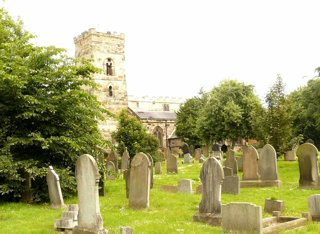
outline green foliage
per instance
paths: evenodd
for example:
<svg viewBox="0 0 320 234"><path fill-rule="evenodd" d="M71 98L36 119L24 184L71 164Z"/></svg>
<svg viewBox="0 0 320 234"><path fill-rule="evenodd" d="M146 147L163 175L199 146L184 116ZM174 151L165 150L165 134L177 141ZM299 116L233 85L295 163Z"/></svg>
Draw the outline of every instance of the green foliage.
<svg viewBox="0 0 320 234"><path fill-rule="evenodd" d="M197 131L197 123L196 121L199 117L201 108L202 108L205 103L205 94L204 94L200 97L194 97L186 100L186 101L180 108L177 113L176 128L176 134L180 137L184 138L184 141L190 145L192 145L196 147L196 148L201 146L202 141Z"/></svg>
<svg viewBox="0 0 320 234"><path fill-rule="evenodd" d="M224 80L219 86L214 88L209 95L207 101L201 110L200 116L197 122L197 126L198 132L203 140L206 142L218 141L228 139L232 140L234 142L241 138L247 139L256 136L253 127L254 118L261 105L259 98L253 93L253 86L249 85L233 80Z"/></svg>
<svg viewBox="0 0 320 234"><path fill-rule="evenodd" d="M159 145L158 139L154 136L148 133L141 123L136 117L128 115L127 110L122 110L119 115L118 122L118 126L117 130L113 133L113 137L118 143L117 150L120 155L122 155L126 147L128 151L131 158L133 158L137 153L141 152L148 153L152 156L154 160L157 160L158 149Z"/></svg>
<svg viewBox="0 0 320 234"><path fill-rule="evenodd" d="M21 168L31 176L33 184L39 187L32 187L34 195L43 193L48 188L44 180L47 167L51 164L57 171L67 168L64 175L71 175L74 170L74 165L77 157L84 153L88 153L95 156L99 154L95 146L105 144L97 126L97 121L103 119L104 110L95 97L84 90L84 87L94 89L95 85L91 78L91 74L97 70L88 62L76 60L66 56L64 50L53 47L37 47L30 42L32 36L23 30L22 22L14 22L5 10L0 9L0 132L0 156L2 163L0 173L1 194L5 194L10 198L22 196L24 177L20 174ZM65 191L70 184L71 191L75 186L71 182L61 188ZM42 200L42 194L38 198Z"/></svg>
<svg viewBox="0 0 320 234"><path fill-rule="evenodd" d="M320 108L319 104L320 96L320 78L316 76L316 78L309 80L307 86L301 88L290 94L290 99L293 104L293 131L295 136L301 134L304 136L304 140L311 139L315 142L315 144L319 149L320 145Z"/></svg>
<svg viewBox="0 0 320 234"><path fill-rule="evenodd" d="M280 76L278 76L275 82L271 88L266 96L267 110L266 114L264 118L266 124L264 125L266 130L267 139L267 143L270 143L274 147L277 152L281 154L290 149L289 144L292 134L292 114L291 105L289 101L284 92L285 86Z"/></svg>

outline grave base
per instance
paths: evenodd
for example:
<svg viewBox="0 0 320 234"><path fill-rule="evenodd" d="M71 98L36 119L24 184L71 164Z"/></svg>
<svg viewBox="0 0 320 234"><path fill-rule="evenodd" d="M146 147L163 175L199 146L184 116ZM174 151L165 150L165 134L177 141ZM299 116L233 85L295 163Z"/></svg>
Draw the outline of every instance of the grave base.
<svg viewBox="0 0 320 234"><path fill-rule="evenodd" d="M265 234L279 233L280 231L289 230L299 229L304 227L307 223L307 219L305 218L292 217L284 216L278 216L280 217L276 217L266 218L262 220L263 230L262 228L262 233Z"/></svg>
<svg viewBox="0 0 320 234"><path fill-rule="evenodd" d="M240 186L241 188L258 187L280 187L281 185L281 181L279 180L243 180L241 181L240 182Z"/></svg>
<svg viewBox="0 0 320 234"><path fill-rule="evenodd" d="M221 226L221 218L222 220L221 214L203 213L196 213L193 217L193 219L194 221L203 222L208 224L212 226Z"/></svg>

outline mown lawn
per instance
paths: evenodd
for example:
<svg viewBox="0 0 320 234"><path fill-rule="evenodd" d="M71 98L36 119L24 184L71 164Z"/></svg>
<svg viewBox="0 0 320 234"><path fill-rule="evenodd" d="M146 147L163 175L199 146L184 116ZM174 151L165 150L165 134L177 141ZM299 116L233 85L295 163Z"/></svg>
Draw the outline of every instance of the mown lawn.
<svg viewBox="0 0 320 234"><path fill-rule="evenodd" d="M125 183L121 176L117 179L113 181L107 181L106 186L106 196L100 198L100 208L104 223L104 227L111 233L119 233L120 226L130 226L134 228L134 233L222 233L221 228L216 227L212 227L202 223L193 222L192 217L197 211L197 207L202 196L198 194L190 194L172 193L160 191L160 185L177 185L180 179L192 179L194 192L198 184L200 184L199 175L200 169L202 164L197 163L189 165L179 164L179 173L167 175L164 163L162 169L163 175L154 175L154 187L150 193L150 208L143 210L135 210L128 208L128 201L125 197ZM279 188L242 188L239 195L234 195L222 194L222 203L225 204L231 202L250 202L263 207L265 198L273 197L285 201L285 211L283 215L298 216L300 217L302 212L308 211L307 203L307 199L309 195L320 193L320 190L306 190L298 189L299 171L297 162L286 162L279 159L278 164L279 175L283 185ZM53 226L54 220L60 218L62 210L54 210L49 208L49 204L34 205L30 205L19 203L2 203L0 206L0 233L55 233ZM287 233L320 233L320 224L309 223L304 229L297 231L292 231ZM76 197L65 201L66 204L72 204L77 203ZM268 214L262 214L267 218Z"/></svg>

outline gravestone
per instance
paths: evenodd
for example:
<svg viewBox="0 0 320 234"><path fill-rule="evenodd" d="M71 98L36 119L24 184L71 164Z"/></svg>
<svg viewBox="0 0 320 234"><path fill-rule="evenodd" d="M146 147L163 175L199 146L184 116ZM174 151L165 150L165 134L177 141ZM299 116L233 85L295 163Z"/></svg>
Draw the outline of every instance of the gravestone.
<svg viewBox="0 0 320 234"><path fill-rule="evenodd" d="M233 169L229 167L223 167L224 175L225 176L232 176L233 174Z"/></svg>
<svg viewBox="0 0 320 234"><path fill-rule="evenodd" d="M178 155L174 154L172 154L170 149L167 149L167 157L166 161L167 165L167 173L178 173L178 165L177 167L178 161Z"/></svg>
<svg viewBox="0 0 320 234"><path fill-rule="evenodd" d="M209 157L203 164L200 173L200 177L202 184L202 197L199 206L199 212L193 216L193 220L198 221L205 222L213 226L220 225L221 221L221 185L223 181L224 177L223 170L221 165L219 161L213 157Z"/></svg>
<svg viewBox="0 0 320 234"><path fill-rule="evenodd" d="M78 204L79 208L78 219L78 224L73 230L73 234L93 233L102 234L108 233L103 228L103 222L102 217L100 213L99 196L98 191L98 185L100 178L100 176L97 164L94 158L91 155L85 154L78 158L76 165L76 174L78 197Z"/></svg>
<svg viewBox="0 0 320 234"><path fill-rule="evenodd" d="M259 158L257 150L252 146L250 144L249 146L245 146L243 152L243 180L259 180L260 178L260 176L258 172L258 162Z"/></svg>
<svg viewBox="0 0 320 234"><path fill-rule="evenodd" d="M311 215L313 221L319 221L320 219L320 194L316 194L308 197L308 205L309 211Z"/></svg>
<svg viewBox="0 0 320 234"><path fill-rule="evenodd" d="M248 203L234 202L222 206L222 220L221 225L224 233L233 233L262 234L262 228L263 230L262 221L262 212L261 207Z"/></svg>
<svg viewBox="0 0 320 234"><path fill-rule="evenodd" d="M312 144L308 143L304 143L298 147L296 154L297 154L298 159L300 176L299 183L300 187L314 187L318 186L319 180L319 176L318 161L317 157L318 155L318 151L316 147Z"/></svg>
<svg viewBox="0 0 320 234"><path fill-rule="evenodd" d="M154 184L154 177L153 170L154 162L152 157L149 153L145 154L147 155L150 162L150 188L153 188Z"/></svg>
<svg viewBox="0 0 320 234"><path fill-rule="evenodd" d="M123 176L125 180L126 194L126 198L129 198L130 180L130 168L128 169L123 171Z"/></svg>
<svg viewBox="0 0 320 234"><path fill-rule="evenodd" d="M220 148L219 144L216 143L212 145L212 151L221 151Z"/></svg>
<svg viewBox="0 0 320 234"><path fill-rule="evenodd" d="M206 158L209 157L209 147L205 145L203 146L202 146L201 150L203 154Z"/></svg>
<svg viewBox="0 0 320 234"><path fill-rule="evenodd" d="M121 160L121 168L123 171L128 169L130 164L130 158L129 153L126 147L125 150L123 153Z"/></svg>
<svg viewBox="0 0 320 234"><path fill-rule="evenodd" d="M261 149L261 153L259 155L259 162L258 160L260 179L263 180L277 180L279 179L278 175L277 164L277 157L276 152L273 146L269 144L267 144Z"/></svg>
<svg viewBox="0 0 320 234"><path fill-rule="evenodd" d="M55 209L65 207L60 185L59 177L54 170L52 166L49 166L47 173L47 177L46 178L48 186L49 198L50 198L51 208Z"/></svg>
<svg viewBox="0 0 320 234"><path fill-rule="evenodd" d="M199 160L201 156L201 148L197 148L195 149L195 153L194 157L196 161L200 161Z"/></svg>
<svg viewBox="0 0 320 234"><path fill-rule="evenodd" d="M284 156L284 160L287 161L295 161L296 159L296 151L294 150L289 150L291 151L287 151Z"/></svg>
<svg viewBox="0 0 320 234"><path fill-rule="evenodd" d="M148 208L149 206L150 183L150 166L151 164L149 160L147 155L143 153L139 153L134 156L134 157L131 163L130 176L129 200L129 207L137 209L144 208Z"/></svg>
<svg viewBox="0 0 320 234"><path fill-rule="evenodd" d="M107 169L107 173L106 178L108 180L113 180L117 177L115 177L116 171L114 163L112 161L108 161L106 171Z"/></svg>
<svg viewBox="0 0 320 234"><path fill-rule="evenodd" d="M161 162L156 162L155 165L155 174L162 174L161 167Z"/></svg>
<svg viewBox="0 0 320 234"><path fill-rule="evenodd" d="M243 171L243 156L239 157L235 157L235 158L237 162L238 167L238 171Z"/></svg>
<svg viewBox="0 0 320 234"><path fill-rule="evenodd" d="M184 143L181 147L182 153L183 151L184 160L184 164L188 164L191 163L190 158L191 154L190 156L190 152L188 144Z"/></svg>
<svg viewBox="0 0 320 234"><path fill-rule="evenodd" d="M116 153L114 152L113 148L112 148L110 153L107 158L107 164L108 166L108 162L111 161L112 161L115 167L115 172L118 173L118 157Z"/></svg>
<svg viewBox="0 0 320 234"><path fill-rule="evenodd" d="M265 199L264 210L264 212L268 213L273 214L274 211L279 211L281 214L284 210L284 201L282 200L278 200L270 198L266 198L268 199Z"/></svg>
<svg viewBox="0 0 320 234"><path fill-rule="evenodd" d="M184 180L179 180L178 185L178 192L185 193L189 193L189 194L193 193L192 188L192 180L190 179L182 179Z"/></svg>
<svg viewBox="0 0 320 234"><path fill-rule="evenodd" d="M229 167L232 168L233 174L238 174L238 164L236 159L235 158L234 154L235 154L233 150L229 149L231 150L228 150L226 154L227 154L226 161L225 159L224 165L225 167Z"/></svg>
<svg viewBox="0 0 320 234"><path fill-rule="evenodd" d="M72 230L78 223L78 205L76 204L70 204L72 205L68 205L68 210L62 212L62 216L61 219L55 220L54 227L55 231L61 232L65 233L72 232Z"/></svg>
<svg viewBox="0 0 320 234"><path fill-rule="evenodd" d="M212 145L212 151L211 155L219 160L222 160L223 158L223 153L220 149L220 145L216 143Z"/></svg>
<svg viewBox="0 0 320 234"><path fill-rule="evenodd" d="M240 194L240 177L237 175L234 175L230 176L225 176L222 185L222 193L225 194L233 194L237 195Z"/></svg>

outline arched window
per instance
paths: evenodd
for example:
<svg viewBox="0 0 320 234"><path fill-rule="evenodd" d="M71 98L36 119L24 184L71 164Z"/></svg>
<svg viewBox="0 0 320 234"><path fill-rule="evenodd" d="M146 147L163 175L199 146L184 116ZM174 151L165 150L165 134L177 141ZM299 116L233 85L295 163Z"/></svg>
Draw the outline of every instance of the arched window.
<svg viewBox="0 0 320 234"><path fill-rule="evenodd" d="M163 131L161 127L157 126L153 131L154 136L157 137L158 141L159 139L159 143L160 147L163 147L163 135L164 137Z"/></svg>
<svg viewBox="0 0 320 234"><path fill-rule="evenodd" d="M112 85L109 85L108 92L109 96L112 97L113 95L113 89Z"/></svg>
<svg viewBox="0 0 320 234"><path fill-rule="evenodd" d="M105 63L106 67L106 74L107 76L111 76L114 75L114 66L113 62L111 58L107 58L106 65Z"/></svg>

